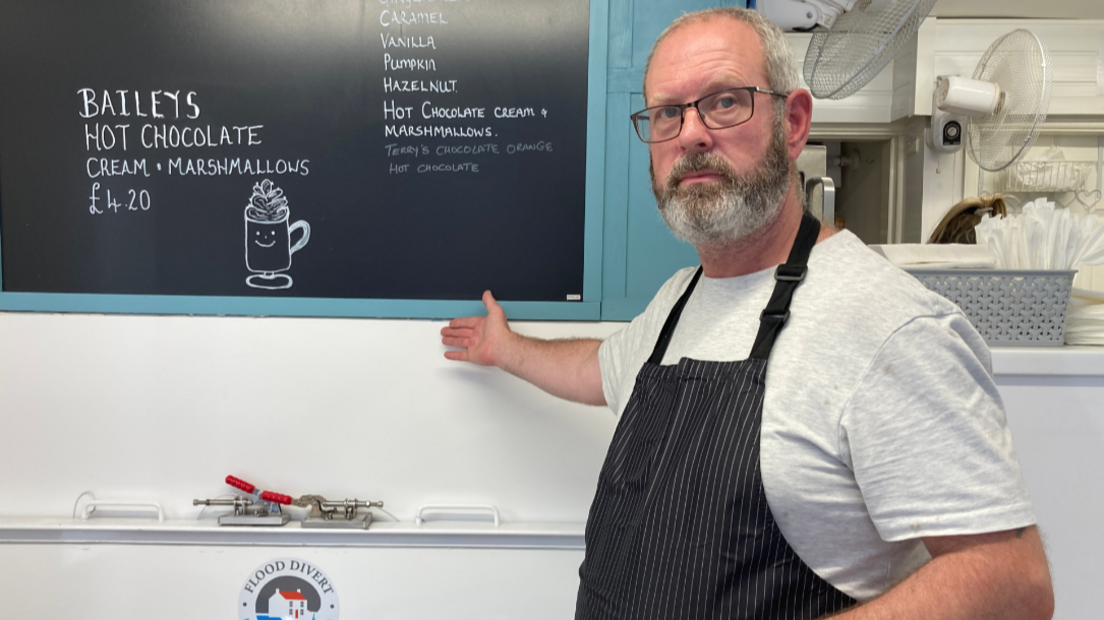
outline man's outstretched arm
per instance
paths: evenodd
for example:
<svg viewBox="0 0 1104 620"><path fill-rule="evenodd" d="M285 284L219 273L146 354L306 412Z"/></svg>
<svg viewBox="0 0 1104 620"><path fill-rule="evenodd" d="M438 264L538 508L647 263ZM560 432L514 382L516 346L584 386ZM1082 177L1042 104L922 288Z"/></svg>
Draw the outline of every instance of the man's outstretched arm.
<svg viewBox="0 0 1104 620"><path fill-rule="evenodd" d="M591 405L606 405L598 361L598 352L601 341L596 339L543 340L519 335L509 329L504 312L488 290L483 293L483 302L489 313L486 317L470 317L453 319L441 332L443 345L460 349L445 352L445 357L451 360L466 361L480 365L498 367L535 385L545 391L560 398Z"/></svg>
<svg viewBox="0 0 1104 620"><path fill-rule="evenodd" d="M1054 602L1048 564L1037 527L1033 526L1014 530L976 535L929 537L923 539L933 558L928 564L880 597L833 618L840 620L1048 620L1052 617Z"/></svg>

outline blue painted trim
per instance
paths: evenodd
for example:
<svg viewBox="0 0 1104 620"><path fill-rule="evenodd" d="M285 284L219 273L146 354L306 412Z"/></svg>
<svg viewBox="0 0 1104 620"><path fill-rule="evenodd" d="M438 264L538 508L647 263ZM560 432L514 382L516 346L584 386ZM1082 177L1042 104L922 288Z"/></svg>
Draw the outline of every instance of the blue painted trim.
<svg viewBox="0 0 1104 620"><path fill-rule="evenodd" d="M632 62L633 30L632 26L635 7L634 0L608 0L610 4L609 46L608 66L611 70L611 75L617 69L630 67Z"/></svg>
<svg viewBox="0 0 1104 620"><path fill-rule="evenodd" d="M0 253L0 311L79 312L93 313L264 316L416 318L446 318L486 314L479 301L441 300L387 300L231 297L213 296L157 296L3 292L2 257ZM606 95L609 17L609 0L591 0L588 57L587 148L584 235L583 302L502 302L503 307L512 320L599 320L602 295L604 201L605 195L605 173Z"/></svg>
<svg viewBox="0 0 1104 620"><path fill-rule="evenodd" d="M602 305L602 321L630 321L643 312L652 300L652 295L645 296L628 296L615 299L606 300Z"/></svg>
<svg viewBox="0 0 1104 620"><path fill-rule="evenodd" d="M50 293L0 293L0 309L11 311L108 313L161 315L168 314L231 316L348 317L447 319L459 316L480 316L486 313L480 301L428 300L377 300L292 298L266 299L235 297L64 294ZM503 302L502 306L511 320L540 320L545 319L594 321L600 318L600 304L593 302Z"/></svg>
<svg viewBox="0 0 1104 620"><path fill-rule="evenodd" d="M635 130L625 127L628 123L629 96L622 93L610 93L608 97L606 170L607 174L605 214L605 260L603 276L603 302L624 297L626 293L628 214L629 192L628 182L629 156L629 141L636 136L629 134Z"/></svg>
<svg viewBox="0 0 1104 620"><path fill-rule="evenodd" d="M603 294L602 282L603 270L603 237L605 185L606 91L609 14L609 0L590 0L590 35L589 42L586 175L583 301L600 304Z"/></svg>

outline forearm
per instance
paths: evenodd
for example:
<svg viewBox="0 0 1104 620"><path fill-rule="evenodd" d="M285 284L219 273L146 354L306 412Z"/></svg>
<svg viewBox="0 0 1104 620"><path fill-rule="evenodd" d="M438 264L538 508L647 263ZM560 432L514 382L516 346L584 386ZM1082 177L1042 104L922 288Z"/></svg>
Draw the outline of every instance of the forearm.
<svg viewBox="0 0 1104 620"><path fill-rule="evenodd" d="M976 536L979 543L938 555L914 574L878 598L832 618L836 620L1048 620L1053 612L1053 596L1048 566L1037 529L1032 527L1015 531Z"/></svg>
<svg viewBox="0 0 1104 620"><path fill-rule="evenodd" d="M598 362L598 351L601 341L596 339L570 339L544 340L524 336L514 333L509 340L509 346L504 347L496 365L508 372L533 384L552 395L576 402L592 405L606 405Z"/></svg>
<svg viewBox="0 0 1104 620"><path fill-rule="evenodd" d="M591 339L541 340L520 335L510 330L503 310L489 291L484 291L483 300L488 312L487 317L468 317L453 319L441 332L443 345L458 349L444 352L447 359L497 367L534 384L545 391L561 398L590 405L606 405L598 360L598 351L602 341Z"/></svg>

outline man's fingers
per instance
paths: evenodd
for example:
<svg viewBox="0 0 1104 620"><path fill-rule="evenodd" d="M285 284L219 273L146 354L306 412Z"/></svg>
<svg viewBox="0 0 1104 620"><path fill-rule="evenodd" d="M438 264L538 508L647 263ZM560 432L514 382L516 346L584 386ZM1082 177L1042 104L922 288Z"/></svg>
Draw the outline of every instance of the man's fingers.
<svg viewBox="0 0 1104 620"><path fill-rule="evenodd" d="M458 361L468 361L468 356L467 351L461 350L459 351L446 351L444 355L445 355L446 359Z"/></svg>
<svg viewBox="0 0 1104 620"><path fill-rule="evenodd" d="M455 328L470 328L474 327L484 320L485 317L462 317L460 318L455 318L451 320L448 327Z"/></svg>
<svg viewBox="0 0 1104 620"><path fill-rule="evenodd" d="M447 337L469 337L473 332L473 328L467 328L443 327L440 332L441 335Z"/></svg>
<svg viewBox="0 0 1104 620"><path fill-rule="evenodd" d="M446 346L455 347L463 349L467 349L469 345L469 339L465 337L449 337L447 336L442 338L442 343Z"/></svg>

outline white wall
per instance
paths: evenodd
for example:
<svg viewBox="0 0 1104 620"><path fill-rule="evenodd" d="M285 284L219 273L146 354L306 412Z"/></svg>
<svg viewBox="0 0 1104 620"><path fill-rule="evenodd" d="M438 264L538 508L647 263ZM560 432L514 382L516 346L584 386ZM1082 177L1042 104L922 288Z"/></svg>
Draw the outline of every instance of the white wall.
<svg viewBox="0 0 1104 620"><path fill-rule="evenodd" d="M970 75L987 48L1000 36L1017 28L1025 28L1035 32L1049 49L1054 69L1051 106L1040 139L1024 156L1025 160L1035 159L1055 143L1064 149L1066 159L1090 162L1091 172L1080 194L1052 194L1047 198L1069 206L1076 215L1083 215L1094 210L1099 215L1104 213L1104 202L1094 192L1099 182L1096 163L1100 158L1097 137L1104 134L1104 98L1097 95L1096 70L1104 28L1104 4L1094 2L1090 11L1085 3L1067 2L1036 4L1037 11L1050 19L944 19L948 15L987 15L1041 17L1018 9L1020 5L1004 7L1005 3L963 2L964 6L952 9L949 3L939 3L933 13L941 17L936 21L934 52L934 75ZM922 208L922 238L927 239L931 231L953 205L965 197L979 195L978 168L962 150L955 154L937 155L925 143ZM1104 291L1104 269L1086 267L1075 284L1080 287ZM982 180L983 192L1006 192L999 174L985 173ZM1019 194L1009 200L1015 213L1023 200L1035 199L1038 195ZM1052 19L1078 17L1075 21Z"/></svg>
<svg viewBox="0 0 1104 620"><path fill-rule="evenodd" d="M435 321L70 315L0 313L0 473L0 516L68 516L79 493L92 489L100 499L145 499L162 502L169 518L190 518L199 512L190 501L228 493L223 477L231 473L265 488L295 496L312 493L335 499L354 497L386 501L386 508L407 521L422 503L489 503L499 506L505 521L584 522L601 461L616 421L608 409L567 404L499 371L446 361L437 333L443 324ZM515 329L544 337L608 335L620 324L576 323L521 323Z"/></svg>
<svg viewBox="0 0 1104 620"><path fill-rule="evenodd" d="M1050 19L1104 19L1104 5L1097 0L1052 0L1048 2L1040 2L1036 0L937 0L931 14L940 17L994 17Z"/></svg>
<svg viewBox="0 0 1104 620"><path fill-rule="evenodd" d="M598 470L615 423L606 409L565 404L499 372L446 362L437 335L441 322L328 319L275 319L22 314L0 314L0 517L54 517L64 528L79 493L90 488L102 499L147 499L162 502L170 519L192 519L199 511L190 501L227 492L222 479L229 472L282 493L384 499L389 510L408 523L421 503L462 502L495 503L507 522L585 522ZM100 583L102 597L129 587L118 617L143 618L164 594L188 582L212 597L201 611L220 613L251 569L274 557L293 555L319 562L342 585L342 606L353 616L366 609L386 617L434 617L440 606L453 605L456 617L563 617L572 607L581 552L576 549L532 551L306 546L290 549L261 544L211 545L59 543L0 546L0 579L28 593L15 607L49 618L64 607L64 596ZM1048 538L1058 600L1057 620L1090 619L1098 608L1094 589L1104 576L1098 560L1104 540L1095 518L1104 507L1098 472L1104 467L1104 359L1098 348L994 353L994 365L1039 521ZM523 323L518 331L540 336L607 335L620 324Z"/></svg>

